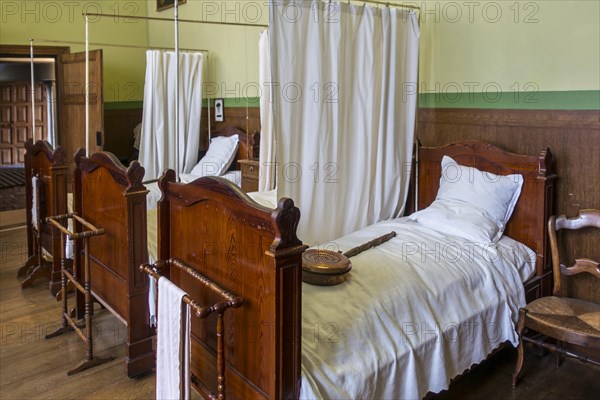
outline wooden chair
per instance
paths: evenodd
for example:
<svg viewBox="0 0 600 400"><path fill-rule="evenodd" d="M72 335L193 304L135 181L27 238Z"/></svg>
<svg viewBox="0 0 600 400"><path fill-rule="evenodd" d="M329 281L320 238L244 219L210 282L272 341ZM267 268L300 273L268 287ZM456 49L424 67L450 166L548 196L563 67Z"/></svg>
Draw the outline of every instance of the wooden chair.
<svg viewBox="0 0 600 400"><path fill-rule="evenodd" d="M518 358L516 367L512 377L512 384L515 388L524 360L523 341L531 342L555 352L558 366L562 355L574 358L600 366L600 362L562 347L563 342L581 346L594 351L600 350L600 304L573 298L562 297L561 282L561 275L574 275L587 272L600 279L600 268L598 262L590 259L576 259L575 264L569 267L561 264L556 232L561 229L575 230L590 227L600 228L600 210L580 210L578 216L571 218L551 216L548 222L548 229L552 254L554 285L553 296L542 297L528 304L520 309L517 330L519 335ZM526 326L544 336L557 340L557 345L544 342L544 338L531 338L523 336L523 331Z"/></svg>

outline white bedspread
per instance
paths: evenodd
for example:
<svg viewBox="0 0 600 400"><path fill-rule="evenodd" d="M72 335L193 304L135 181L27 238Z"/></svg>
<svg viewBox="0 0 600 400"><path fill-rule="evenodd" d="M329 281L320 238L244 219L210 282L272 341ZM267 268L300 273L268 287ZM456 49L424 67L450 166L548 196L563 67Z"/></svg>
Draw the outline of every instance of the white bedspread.
<svg viewBox="0 0 600 400"><path fill-rule="evenodd" d="M502 342L518 343L514 328L519 306L525 305L524 292L512 248L516 242L508 238L502 239L498 246L488 248L466 243L462 239L447 237L403 219L373 225L336 241L341 252L393 230L399 235L390 241L352 258L353 267L347 281L337 286L321 287L303 284L302 335L302 399L324 398L341 399L375 398L380 399L420 399L429 391L438 392L447 388L450 380L474 364L481 361ZM527 275L531 274L534 263L529 263Z"/></svg>
<svg viewBox="0 0 600 400"><path fill-rule="evenodd" d="M276 190L269 190L271 191L251 192L247 193L249 197L253 199L257 203L266 207L276 209L278 200L277 197Z"/></svg>

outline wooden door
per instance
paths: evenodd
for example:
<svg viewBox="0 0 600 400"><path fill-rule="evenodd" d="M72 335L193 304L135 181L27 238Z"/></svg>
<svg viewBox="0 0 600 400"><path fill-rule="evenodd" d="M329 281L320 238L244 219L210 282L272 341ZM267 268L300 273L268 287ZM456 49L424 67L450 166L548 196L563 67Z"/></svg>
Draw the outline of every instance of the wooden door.
<svg viewBox="0 0 600 400"><path fill-rule="evenodd" d="M86 148L85 127L85 114L86 110L85 91L85 84L86 62L85 52L79 53L60 54L58 68L58 81L60 101L59 106L60 133L60 143L65 149L68 161L73 162L73 157L79 148ZM89 134L90 154L103 150L103 134L104 130L103 121L103 95L102 50L90 51L89 69L90 107Z"/></svg>
<svg viewBox="0 0 600 400"><path fill-rule="evenodd" d="M0 84L0 165L7 165L24 163L25 143L30 137L34 141L47 139L47 110L46 91L44 85L40 82L35 82L35 133L33 127L31 111L31 82L5 82Z"/></svg>

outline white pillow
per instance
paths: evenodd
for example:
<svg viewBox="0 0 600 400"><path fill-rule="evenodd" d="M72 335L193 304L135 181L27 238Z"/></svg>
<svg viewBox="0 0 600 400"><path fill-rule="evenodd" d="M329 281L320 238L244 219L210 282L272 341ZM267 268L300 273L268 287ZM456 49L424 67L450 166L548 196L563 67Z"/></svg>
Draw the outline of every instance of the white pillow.
<svg viewBox="0 0 600 400"><path fill-rule="evenodd" d="M517 174L502 176L457 164L451 157L444 156L442 160L442 174L436 200L460 201L469 204L486 212L497 224L498 230L493 239L494 243L499 240L513 211L521 191L523 180L522 175Z"/></svg>
<svg viewBox="0 0 600 400"><path fill-rule="evenodd" d="M443 234L462 238L469 242L481 244L489 244L495 242L495 239L499 232L498 224L484 211L480 209L462 201L446 200L440 200L436 200L428 207L412 214L407 218L423 226L435 230Z"/></svg>
<svg viewBox="0 0 600 400"><path fill-rule="evenodd" d="M235 158L237 151L239 140L239 136L237 134L227 137L218 136L213 138L210 143L209 148L206 154L191 171L190 174L198 177L209 176L220 176L227 171L229 167Z"/></svg>

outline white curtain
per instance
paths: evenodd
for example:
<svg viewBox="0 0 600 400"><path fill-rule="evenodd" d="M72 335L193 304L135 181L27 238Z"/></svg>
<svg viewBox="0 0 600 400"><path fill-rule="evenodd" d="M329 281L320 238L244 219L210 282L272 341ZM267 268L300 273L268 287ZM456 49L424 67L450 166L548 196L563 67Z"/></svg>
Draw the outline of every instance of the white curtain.
<svg viewBox="0 0 600 400"><path fill-rule="evenodd" d="M261 35L259 41L259 75L261 92L260 103L261 136L259 161L260 169L258 191L268 191L275 188L276 172L275 164L276 159L275 155L276 151L275 137L273 127L272 89L271 62L269 35L269 31L265 30Z"/></svg>
<svg viewBox="0 0 600 400"><path fill-rule="evenodd" d="M308 245L321 244L381 220L398 217L403 211L407 195L414 134L418 63L419 27L416 15L395 7L375 7L334 2L307 1L299 2L285 0L271 3L271 38L273 79L279 86L274 92L274 129L277 135L277 195L292 197L301 210L299 237Z"/></svg>
<svg viewBox="0 0 600 400"><path fill-rule="evenodd" d="M200 123L202 107L202 69L203 57L202 53L190 52L179 53L179 166L176 165L177 153L177 145L175 120L176 104L176 91L175 87L176 71L176 53L171 51L148 50L147 55L146 76L145 81L142 128L139 153L139 160L146 171L145 180L156 179L168 168L177 170L181 173L189 173L196 164L198 155L200 132Z"/></svg>

